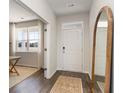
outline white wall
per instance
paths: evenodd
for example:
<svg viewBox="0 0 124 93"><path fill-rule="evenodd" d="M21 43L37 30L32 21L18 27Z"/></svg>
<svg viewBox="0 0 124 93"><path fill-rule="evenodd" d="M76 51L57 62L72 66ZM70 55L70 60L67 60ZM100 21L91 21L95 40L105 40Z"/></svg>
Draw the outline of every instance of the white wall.
<svg viewBox="0 0 124 93"><path fill-rule="evenodd" d="M90 27L90 34L89 32L90 36L89 35L90 39L90 53L89 57L90 61L90 76L91 78L92 68L92 56L93 42L93 33L95 24L96 18L101 8L105 6L108 6L112 8L113 11L114 7L114 3L113 5L114 1L115 0L93 0L93 3L91 7L90 14L90 18L89 16L90 20L89 19Z"/></svg>
<svg viewBox="0 0 124 93"><path fill-rule="evenodd" d="M42 18L46 21L48 22L47 29L48 27L47 36L47 46L46 44L47 48L47 76L45 77L49 78L56 72L57 64L57 54L56 50L57 46L56 41L57 40L56 37L56 17L51 9L48 4L46 0L17 0L19 1L28 7Z"/></svg>
<svg viewBox="0 0 124 93"><path fill-rule="evenodd" d="M57 44L57 48L58 46L57 51L57 69L61 69L61 61L62 63L61 54L61 50L60 52L61 48L61 43L60 45L61 41L61 34L62 36L61 31L62 26L61 28L62 23L78 22L82 22L80 21L84 22L84 56L83 69L82 69L84 73L89 73L89 33L88 35L89 31L89 18L88 20L89 16L89 12L88 14L87 12L82 14L78 14L63 16L57 17L57 41L58 39Z"/></svg>
<svg viewBox="0 0 124 93"><path fill-rule="evenodd" d="M12 55L12 36L13 24L11 23L9 23L9 55Z"/></svg>
<svg viewBox="0 0 124 93"><path fill-rule="evenodd" d="M38 22L39 24L38 20L30 20L32 21L27 21L15 23L15 28L27 27L34 26L38 26Z"/></svg>
<svg viewBox="0 0 124 93"><path fill-rule="evenodd" d="M39 51L38 54L39 52L38 57L38 65L39 67L37 68L42 68L40 67L44 68L44 26L45 24L39 20L38 21L38 26L39 26L41 31L40 34L41 35L40 38L40 46Z"/></svg>

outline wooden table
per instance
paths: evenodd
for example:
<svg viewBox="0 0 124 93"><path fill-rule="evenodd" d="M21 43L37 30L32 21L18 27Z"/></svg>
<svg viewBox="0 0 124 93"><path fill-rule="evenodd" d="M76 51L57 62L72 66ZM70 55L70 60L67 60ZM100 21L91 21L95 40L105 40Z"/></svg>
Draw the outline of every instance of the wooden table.
<svg viewBox="0 0 124 93"><path fill-rule="evenodd" d="M9 56L9 67L10 67L9 71L13 73L17 73L17 75L19 75L18 71L16 70L15 66L16 66L16 65L21 57L21 56ZM15 70L13 71L13 70ZM15 71L15 72L14 72Z"/></svg>

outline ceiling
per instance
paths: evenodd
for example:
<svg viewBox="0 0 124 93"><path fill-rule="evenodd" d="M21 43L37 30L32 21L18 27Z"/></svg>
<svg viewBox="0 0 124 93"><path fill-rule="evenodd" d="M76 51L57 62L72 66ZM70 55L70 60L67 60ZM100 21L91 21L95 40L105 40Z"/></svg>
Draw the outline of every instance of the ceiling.
<svg viewBox="0 0 124 93"><path fill-rule="evenodd" d="M38 18L35 14L28 10L24 8L18 4L17 3L15 0L8 0L10 1L9 4L9 22L19 22L33 20L38 19Z"/></svg>
<svg viewBox="0 0 124 93"><path fill-rule="evenodd" d="M65 15L77 13L88 12L89 11L91 6L92 0L47 0L52 9L56 14L57 15Z"/></svg>

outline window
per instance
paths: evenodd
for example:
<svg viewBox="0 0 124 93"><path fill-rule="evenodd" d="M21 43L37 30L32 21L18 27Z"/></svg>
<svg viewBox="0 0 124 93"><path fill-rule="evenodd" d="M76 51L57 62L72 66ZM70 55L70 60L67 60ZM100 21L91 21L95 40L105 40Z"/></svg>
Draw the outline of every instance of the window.
<svg viewBox="0 0 124 93"><path fill-rule="evenodd" d="M29 27L27 28L20 28L16 29L17 33L17 39L16 43L18 43L16 45L18 53L19 52L24 52L33 51L37 51L39 46L39 34L40 36L39 32L39 28L37 27Z"/></svg>
<svg viewBox="0 0 124 93"><path fill-rule="evenodd" d="M17 51L26 51L27 49L27 28L20 28L16 30L17 32L17 43L16 41L17 45Z"/></svg>
<svg viewBox="0 0 124 93"><path fill-rule="evenodd" d="M29 28L28 30L29 40L28 38L29 42L29 50L34 51L32 50L37 50L39 43L38 45L39 39L39 32L37 28Z"/></svg>

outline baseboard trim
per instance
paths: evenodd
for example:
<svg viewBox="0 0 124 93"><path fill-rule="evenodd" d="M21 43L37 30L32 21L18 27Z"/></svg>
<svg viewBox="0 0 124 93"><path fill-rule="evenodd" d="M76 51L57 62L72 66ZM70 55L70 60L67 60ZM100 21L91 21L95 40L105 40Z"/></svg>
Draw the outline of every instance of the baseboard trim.
<svg viewBox="0 0 124 93"><path fill-rule="evenodd" d="M32 66L24 65L17 64L16 66L26 67L37 68L37 67Z"/></svg>
<svg viewBox="0 0 124 93"><path fill-rule="evenodd" d="M54 77L54 75L57 71L56 69L50 76L50 74L45 78L50 79L53 75Z"/></svg>
<svg viewBox="0 0 124 93"><path fill-rule="evenodd" d="M35 68L44 70L44 68L40 67L42 68L35 67L33 66L21 65L17 65L15 66L26 67Z"/></svg>

